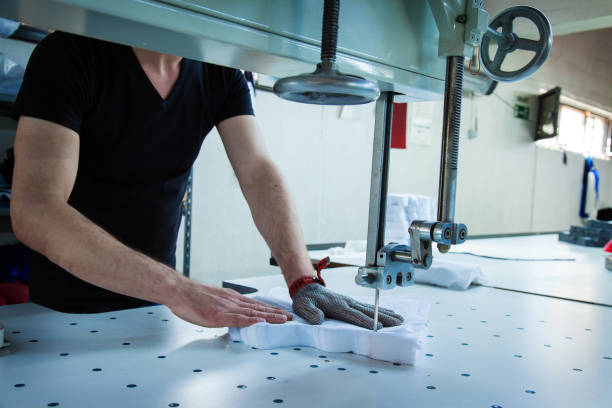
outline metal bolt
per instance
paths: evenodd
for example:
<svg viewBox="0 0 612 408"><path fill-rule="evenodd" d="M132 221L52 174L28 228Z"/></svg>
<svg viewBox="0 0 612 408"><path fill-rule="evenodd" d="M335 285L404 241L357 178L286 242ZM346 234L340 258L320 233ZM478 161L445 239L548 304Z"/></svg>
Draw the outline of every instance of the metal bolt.
<svg viewBox="0 0 612 408"><path fill-rule="evenodd" d="M451 237L451 232L450 228L448 228L444 230L444 238L446 239L450 239Z"/></svg>
<svg viewBox="0 0 612 408"><path fill-rule="evenodd" d="M391 275L387 275L386 278L386 282L387 284L391 284L392 283L392 279Z"/></svg>
<svg viewBox="0 0 612 408"><path fill-rule="evenodd" d="M467 20L467 18L465 14L461 14L457 16L456 21L457 22L461 24L464 24Z"/></svg>
<svg viewBox="0 0 612 408"><path fill-rule="evenodd" d="M406 278L407 281L411 281L412 279L412 273L410 272L408 272Z"/></svg>
<svg viewBox="0 0 612 408"><path fill-rule="evenodd" d="M466 231L462 229L461 231L460 229L459 236L462 241L463 240L466 238Z"/></svg>

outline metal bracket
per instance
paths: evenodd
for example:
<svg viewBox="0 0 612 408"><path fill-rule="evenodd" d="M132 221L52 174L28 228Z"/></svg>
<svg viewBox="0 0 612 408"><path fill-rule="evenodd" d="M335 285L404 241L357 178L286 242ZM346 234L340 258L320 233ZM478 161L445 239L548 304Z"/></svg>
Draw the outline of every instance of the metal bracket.
<svg viewBox="0 0 612 408"><path fill-rule="evenodd" d="M428 2L432 11L439 33L438 57L462 56L469 57L473 55L473 46L479 46L483 36L487 30L488 12L483 9L483 0L429 0Z"/></svg>
<svg viewBox="0 0 612 408"><path fill-rule="evenodd" d="M483 6L483 0L466 0L466 7L465 11L466 15L464 42L474 47L480 45L484 34L487 32L488 12L482 8Z"/></svg>
<svg viewBox="0 0 612 408"><path fill-rule="evenodd" d="M463 224L459 224L447 222L429 222L416 220L412 222L409 231L411 239L412 257L412 262L415 267L424 269L428 269L431 265L433 261L432 248L432 242L448 246L452 245L461 244L467 239L467 227Z"/></svg>
<svg viewBox="0 0 612 408"><path fill-rule="evenodd" d="M355 283L361 286L384 290L391 289L397 286L408 286L413 284L414 278L411 251L409 246L401 244L389 244L378 251L376 265L370 266L360 267L355 278Z"/></svg>

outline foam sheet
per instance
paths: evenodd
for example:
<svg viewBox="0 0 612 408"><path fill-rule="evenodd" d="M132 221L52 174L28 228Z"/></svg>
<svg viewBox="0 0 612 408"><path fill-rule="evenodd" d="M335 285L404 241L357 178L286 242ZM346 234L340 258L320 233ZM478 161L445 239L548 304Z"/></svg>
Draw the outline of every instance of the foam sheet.
<svg viewBox="0 0 612 408"><path fill-rule="evenodd" d="M259 349L269 349L281 347L298 346L312 347L328 352L351 352L374 359L404 364L415 364L417 351L421 348L429 313L429 304L421 300L399 296L394 296L384 300L381 306L392 309L403 316L405 320L404 325L382 329L376 332L336 320L327 319L320 325L310 325L294 313L294 320L281 325L275 324L261 323L245 328L231 328L229 332L232 340L237 340ZM286 288L277 287L270 290L267 295L255 297L261 301L291 310L291 301ZM356 297L357 300L370 303L371 299Z"/></svg>

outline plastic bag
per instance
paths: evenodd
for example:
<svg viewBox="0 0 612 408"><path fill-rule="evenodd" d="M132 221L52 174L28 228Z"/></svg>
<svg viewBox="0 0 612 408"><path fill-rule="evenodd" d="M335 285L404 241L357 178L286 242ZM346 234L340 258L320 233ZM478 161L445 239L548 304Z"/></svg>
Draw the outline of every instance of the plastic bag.
<svg viewBox="0 0 612 408"><path fill-rule="evenodd" d="M17 95L21 85L25 71L23 67L16 62L5 56L4 54L0 53L0 94Z"/></svg>
<svg viewBox="0 0 612 408"><path fill-rule="evenodd" d="M20 23L15 21L4 18L0 18L0 37L7 38L11 36L19 27Z"/></svg>

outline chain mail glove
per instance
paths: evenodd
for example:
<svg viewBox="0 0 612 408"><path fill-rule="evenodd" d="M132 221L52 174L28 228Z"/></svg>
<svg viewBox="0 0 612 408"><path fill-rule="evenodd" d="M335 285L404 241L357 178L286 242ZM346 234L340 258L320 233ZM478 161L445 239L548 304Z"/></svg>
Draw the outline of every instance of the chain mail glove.
<svg viewBox="0 0 612 408"><path fill-rule="evenodd" d="M318 283L312 283L300 288L293 296L293 309L295 313L307 321L308 323L317 325L322 323L325 317L343 321L372 330L374 323L374 306L359 302L351 298L337 293L330 290ZM396 326L402 324L403 320L402 316L388 309L379 307L379 317L378 328Z"/></svg>

